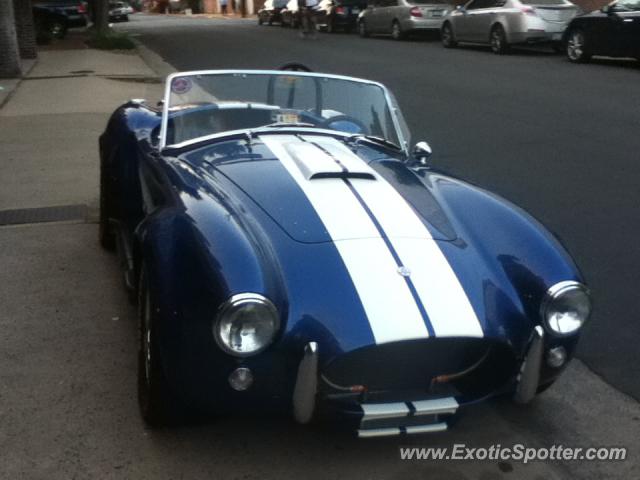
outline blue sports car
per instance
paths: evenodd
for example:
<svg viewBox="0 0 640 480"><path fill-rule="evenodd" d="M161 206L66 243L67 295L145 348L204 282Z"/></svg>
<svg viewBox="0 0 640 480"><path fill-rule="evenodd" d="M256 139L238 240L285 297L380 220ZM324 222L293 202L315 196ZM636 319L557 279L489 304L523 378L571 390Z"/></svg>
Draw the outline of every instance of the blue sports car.
<svg viewBox="0 0 640 480"><path fill-rule="evenodd" d="M430 147L424 141L414 145L392 92L374 81L295 70L253 71L190 71L170 75L160 108L135 99L115 110L100 140L100 242L107 249L118 249L126 285L139 306L139 401L143 419L151 426L171 424L188 411L222 414L251 411L290 412L299 423L334 418L364 437L442 431L460 407L504 393L524 404L555 381L571 357L591 307L589 294L571 257L549 231L521 209L491 193L440 172L429 164Z"/></svg>

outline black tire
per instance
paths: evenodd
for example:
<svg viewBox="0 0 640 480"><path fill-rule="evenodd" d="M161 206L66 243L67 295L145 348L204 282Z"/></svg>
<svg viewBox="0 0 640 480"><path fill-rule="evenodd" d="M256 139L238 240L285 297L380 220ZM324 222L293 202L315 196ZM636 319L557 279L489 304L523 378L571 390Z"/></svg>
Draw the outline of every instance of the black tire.
<svg viewBox="0 0 640 480"><path fill-rule="evenodd" d="M589 61L592 55L589 46L589 41L587 35L582 29L574 28L569 31L566 37L566 55L570 62L577 63L585 63Z"/></svg>
<svg viewBox="0 0 640 480"><path fill-rule="evenodd" d="M143 264L139 277L138 302L138 400L141 416L147 425L154 428L159 427L175 425L178 420L179 405L169 387L162 366L158 345L157 331L154 324L156 310L152 293L149 288L147 272Z"/></svg>
<svg viewBox="0 0 640 480"><path fill-rule="evenodd" d="M329 17L327 20L325 31L330 34L333 33L335 33L335 27L333 23L333 19Z"/></svg>
<svg viewBox="0 0 640 480"><path fill-rule="evenodd" d="M445 48L455 48L457 45L451 24L447 21L443 26L441 32L441 39L442 43Z"/></svg>
<svg viewBox="0 0 640 480"><path fill-rule="evenodd" d="M52 20L48 25L49 34L52 38L59 39L64 39L67 33L67 24L60 20Z"/></svg>
<svg viewBox="0 0 640 480"><path fill-rule="evenodd" d="M366 26L365 20L361 20L358 24L358 32L361 38L366 38L370 36L370 34Z"/></svg>
<svg viewBox="0 0 640 480"><path fill-rule="evenodd" d="M537 391L536 389L536 394L540 394L544 392L551 387L554 383L554 381L551 381L551 382L538 386Z"/></svg>
<svg viewBox="0 0 640 480"><path fill-rule="evenodd" d="M405 37L405 35L401 28L400 23L396 20L395 19L392 23L391 30L391 35L394 40L403 40Z"/></svg>
<svg viewBox="0 0 640 480"><path fill-rule="evenodd" d="M503 55L509 52L509 47L504 29L500 24L494 26L491 30L490 35L490 41L491 49L494 53L499 55Z"/></svg>
<svg viewBox="0 0 640 480"><path fill-rule="evenodd" d="M105 169L104 162L100 160L99 193L99 238L100 244L105 250L114 251L116 246L115 236L110 224L110 219L112 215L108 190L107 177Z"/></svg>
<svg viewBox="0 0 640 480"><path fill-rule="evenodd" d="M259 26L263 25L263 19L261 15L258 15L258 24Z"/></svg>

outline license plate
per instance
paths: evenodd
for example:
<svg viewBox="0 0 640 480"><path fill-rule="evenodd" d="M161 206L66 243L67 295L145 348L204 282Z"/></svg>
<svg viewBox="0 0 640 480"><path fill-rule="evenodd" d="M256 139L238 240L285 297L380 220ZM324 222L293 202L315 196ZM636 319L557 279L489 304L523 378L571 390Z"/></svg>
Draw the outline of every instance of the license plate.
<svg viewBox="0 0 640 480"><path fill-rule="evenodd" d="M431 11L431 17L434 18L442 17L443 15L443 11L441 10L434 10L436 11Z"/></svg>
<svg viewBox="0 0 640 480"><path fill-rule="evenodd" d="M552 41L560 41L562 38L562 34L560 33L555 33L553 34L552 35Z"/></svg>
<svg viewBox="0 0 640 480"><path fill-rule="evenodd" d="M357 14L361 11L360 10L359 8L352 8L352 10L351 10L353 14Z"/></svg>

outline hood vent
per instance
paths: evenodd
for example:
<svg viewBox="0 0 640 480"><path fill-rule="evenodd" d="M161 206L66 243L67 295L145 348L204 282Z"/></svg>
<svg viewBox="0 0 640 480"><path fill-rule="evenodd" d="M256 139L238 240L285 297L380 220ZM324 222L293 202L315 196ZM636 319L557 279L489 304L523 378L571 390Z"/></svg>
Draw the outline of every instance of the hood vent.
<svg viewBox="0 0 640 480"><path fill-rule="evenodd" d="M345 164L353 162L343 162L340 157L331 155L327 151L315 144L310 142L293 142L285 145L285 148L295 162L298 168L307 180L335 178L356 178L361 179L376 180L376 176L369 171L364 169L360 169L351 164L349 169Z"/></svg>

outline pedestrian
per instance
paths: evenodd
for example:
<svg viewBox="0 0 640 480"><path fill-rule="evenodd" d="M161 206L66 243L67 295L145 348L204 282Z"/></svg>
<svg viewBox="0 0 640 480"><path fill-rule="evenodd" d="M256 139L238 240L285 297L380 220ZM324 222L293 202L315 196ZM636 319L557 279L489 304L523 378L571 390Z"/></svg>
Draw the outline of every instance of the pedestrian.
<svg viewBox="0 0 640 480"><path fill-rule="evenodd" d="M317 33L315 11L318 4L318 0L298 0L299 11L301 16L301 37L304 38L311 36L315 38Z"/></svg>
<svg viewBox="0 0 640 480"><path fill-rule="evenodd" d="M219 0L220 8L221 6L221 11L222 15L226 15L227 13L227 8L228 0Z"/></svg>

